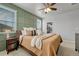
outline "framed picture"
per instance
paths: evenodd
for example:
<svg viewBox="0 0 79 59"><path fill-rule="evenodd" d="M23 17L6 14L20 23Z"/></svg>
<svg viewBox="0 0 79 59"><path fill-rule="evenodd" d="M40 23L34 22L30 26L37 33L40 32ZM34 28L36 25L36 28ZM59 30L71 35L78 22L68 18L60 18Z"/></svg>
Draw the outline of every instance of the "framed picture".
<svg viewBox="0 0 79 59"><path fill-rule="evenodd" d="M53 30L53 22L47 22L47 33L51 33Z"/></svg>

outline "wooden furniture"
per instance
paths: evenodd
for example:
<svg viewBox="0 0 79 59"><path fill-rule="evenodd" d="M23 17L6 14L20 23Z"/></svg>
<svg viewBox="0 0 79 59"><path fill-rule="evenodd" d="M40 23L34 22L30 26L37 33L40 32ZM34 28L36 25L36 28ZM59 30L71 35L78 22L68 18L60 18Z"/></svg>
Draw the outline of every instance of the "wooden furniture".
<svg viewBox="0 0 79 59"><path fill-rule="evenodd" d="M19 46L19 42L17 38L15 37L11 38L8 38L6 41L6 48L7 54L11 51L15 50L16 49L17 50Z"/></svg>

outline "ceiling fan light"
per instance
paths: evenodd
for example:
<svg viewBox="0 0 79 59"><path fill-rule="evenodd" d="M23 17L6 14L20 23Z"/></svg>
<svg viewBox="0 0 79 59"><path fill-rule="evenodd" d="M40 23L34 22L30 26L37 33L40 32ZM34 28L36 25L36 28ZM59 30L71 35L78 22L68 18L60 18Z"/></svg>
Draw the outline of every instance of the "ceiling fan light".
<svg viewBox="0 0 79 59"><path fill-rule="evenodd" d="M49 8L44 9L45 12L50 12L52 10Z"/></svg>
<svg viewBox="0 0 79 59"><path fill-rule="evenodd" d="M44 9L45 12L47 12L47 9Z"/></svg>
<svg viewBox="0 0 79 59"><path fill-rule="evenodd" d="M44 12L46 13L50 12L46 9L44 9Z"/></svg>
<svg viewBox="0 0 79 59"><path fill-rule="evenodd" d="M47 8L47 11L50 12L52 10L49 8Z"/></svg>

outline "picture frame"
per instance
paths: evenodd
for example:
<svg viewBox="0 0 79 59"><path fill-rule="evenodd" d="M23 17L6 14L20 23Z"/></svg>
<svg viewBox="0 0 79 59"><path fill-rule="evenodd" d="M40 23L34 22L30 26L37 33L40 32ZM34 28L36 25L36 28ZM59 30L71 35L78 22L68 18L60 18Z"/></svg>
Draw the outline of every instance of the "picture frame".
<svg viewBox="0 0 79 59"><path fill-rule="evenodd" d="M53 32L53 22L47 22L47 33L49 33Z"/></svg>

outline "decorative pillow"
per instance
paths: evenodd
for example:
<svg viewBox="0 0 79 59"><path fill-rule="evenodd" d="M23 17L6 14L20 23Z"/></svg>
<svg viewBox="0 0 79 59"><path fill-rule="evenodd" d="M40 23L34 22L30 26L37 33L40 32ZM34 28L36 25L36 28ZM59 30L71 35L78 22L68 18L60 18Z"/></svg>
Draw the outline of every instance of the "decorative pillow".
<svg viewBox="0 0 79 59"><path fill-rule="evenodd" d="M26 33L27 36L32 36L32 31L26 31L27 35Z"/></svg>
<svg viewBox="0 0 79 59"><path fill-rule="evenodd" d="M41 30L38 30L36 31L37 35L42 35L42 34Z"/></svg>
<svg viewBox="0 0 79 59"><path fill-rule="evenodd" d="M32 31L22 30L21 33L22 31L22 35L31 36L32 36Z"/></svg>
<svg viewBox="0 0 79 59"><path fill-rule="evenodd" d="M32 36L35 36L36 34L36 30L33 30L32 32Z"/></svg>
<svg viewBox="0 0 79 59"><path fill-rule="evenodd" d="M23 35L27 35L27 32L25 30L21 30L22 34Z"/></svg>
<svg viewBox="0 0 79 59"><path fill-rule="evenodd" d="M30 29L26 27L23 27L23 30L25 30L29 31Z"/></svg>
<svg viewBox="0 0 79 59"><path fill-rule="evenodd" d="M31 27L30 28L29 26L29 30L32 31L35 29Z"/></svg>
<svg viewBox="0 0 79 59"><path fill-rule="evenodd" d="M23 26L23 30L31 31L36 30L36 28L28 27L30 28L24 27Z"/></svg>
<svg viewBox="0 0 79 59"><path fill-rule="evenodd" d="M23 26L23 30L27 32L26 33L25 35L35 36L36 34L36 28L28 27L30 28L24 27Z"/></svg>
<svg viewBox="0 0 79 59"><path fill-rule="evenodd" d="M23 30L28 31L30 31L30 28L24 27L23 26Z"/></svg>

